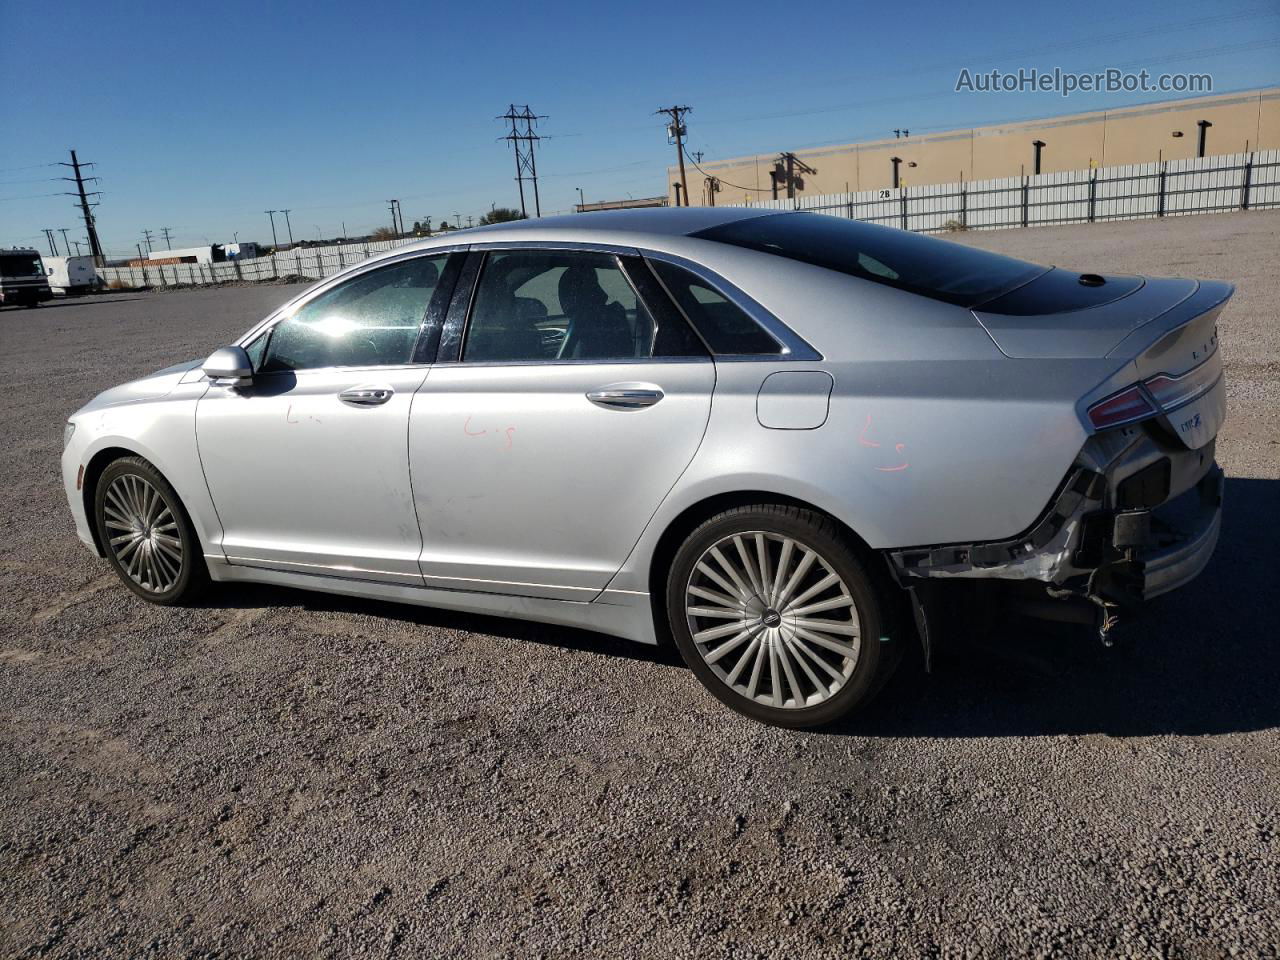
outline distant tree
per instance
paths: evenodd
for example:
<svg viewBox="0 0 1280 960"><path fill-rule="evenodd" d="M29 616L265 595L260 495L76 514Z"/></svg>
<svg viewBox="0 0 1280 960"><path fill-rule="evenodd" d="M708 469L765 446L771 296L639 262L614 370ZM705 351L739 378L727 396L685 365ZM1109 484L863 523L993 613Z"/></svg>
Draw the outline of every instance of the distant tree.
<svg viewBox="0 0 1280 960"><path fill-rule="evenodd" d="M521 220L527 218L517 210L503 207L505 208L495 208L482 216L479 220L479 225L493 224Z"/></svg>
<svg viewBox="0 0 1280 960"><path fill-rule="evenodd" d="M440 232L446 232L455 228L446 220L442 220L438 228Z"/></svg>
<svg viewBox="0 0 1280 960"><path fill-rule="evenodd" d="M397 234L391 228L383 226L374 230L370 236L373 241L383 241L397 239Z"/></svg>

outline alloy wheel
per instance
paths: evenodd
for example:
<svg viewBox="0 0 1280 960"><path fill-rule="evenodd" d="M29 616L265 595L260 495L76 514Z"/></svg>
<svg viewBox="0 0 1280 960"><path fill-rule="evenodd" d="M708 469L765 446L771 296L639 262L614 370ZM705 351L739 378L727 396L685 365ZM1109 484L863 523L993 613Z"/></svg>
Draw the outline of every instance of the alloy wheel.
<svg viewBox="0 0 1280 960"><path fill-rule="evenodd" d="M135 584L152 593L164 593L176 586L182 570L184 550L176 517L157 489L143 477L126 473L115 478L107 488L103 502L104 522L109 538L109 546L121 568Z"/></svg>
<svg viewBox="0 0 1280 960"><path fill-rule="evenodd" d="M847 684L857 665L861 648L860 622L854 600L845 582L820 552L792 537L764 531L751 531L727 536L707 549L693 568L686 589L685 607L690 633L698 653L718 678L742 697L776 708L799 709L826 702Z"/></svg>

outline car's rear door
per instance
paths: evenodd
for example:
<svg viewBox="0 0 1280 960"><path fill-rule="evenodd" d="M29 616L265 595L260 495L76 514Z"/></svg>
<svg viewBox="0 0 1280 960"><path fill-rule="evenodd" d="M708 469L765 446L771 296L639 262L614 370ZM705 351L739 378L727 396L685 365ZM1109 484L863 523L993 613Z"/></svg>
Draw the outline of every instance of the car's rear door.
<svg viewBox="0 0 1280 960"><path fill-rule="evenodd" d="M619 568L653 513L695 454L707 425L716 367L695 334L677 314L647 307L627 273L646 268L640 259L598 250L531 247L474 251L458 287L439 357L414 402L409 428L409 460L422 539L421 572L429 586L568 600L591 600Z"/></svg>

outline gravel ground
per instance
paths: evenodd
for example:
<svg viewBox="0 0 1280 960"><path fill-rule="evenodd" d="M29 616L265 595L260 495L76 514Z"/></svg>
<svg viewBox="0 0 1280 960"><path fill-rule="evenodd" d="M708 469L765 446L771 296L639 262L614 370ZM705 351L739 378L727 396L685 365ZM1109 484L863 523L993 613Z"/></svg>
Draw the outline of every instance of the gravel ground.
<svg viewBox="0 0 1280 960"><path fill-rule="evenodd" d="M761 727L719 706L672 655L588 633L280 590L220 589L203 608L161 609L138 602L75 539L58 480L62 417L102 388L218 346L299 288L250 287L153 295L115 295L0 314L5 401L0 475L0 901L0 954L11 956L787 956L1127 956L1188 958L1280 955L1280 653L1273 548L1280 516L1280 214L1250 214L962 235L962 242L1080 268L1230 279L1240 288L1221 325L1233 413L1217 450L1230 478L1224 535L1215 561L1196 586L1155 603L1133 647L1105 652L1087 633L1065 637L1029 627L985 645L952 647L932 676L904 670L867 714L831 733L799 734Z"/></svg>

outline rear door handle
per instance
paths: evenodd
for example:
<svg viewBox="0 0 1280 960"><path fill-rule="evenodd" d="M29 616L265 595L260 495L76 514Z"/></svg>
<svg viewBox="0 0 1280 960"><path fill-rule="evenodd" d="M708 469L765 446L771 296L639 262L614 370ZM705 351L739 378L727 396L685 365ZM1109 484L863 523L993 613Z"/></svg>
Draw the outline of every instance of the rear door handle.
<svg viewBox="0 0 1280 960"><path fill-rule="evenodd" d="M390 400L394 392L393 388L381 386L357 386L346 389L339 394L339 399L348 404L359 406L375 406L383 404Z"/></svg>
<svg viewBox="0 0 1280 960"><path fill-rule="evenodd" d="M665 397L663 391L657 388L619 387L606 387L586 393L587 399L599 406L618 409L636 409L653 406Z"/></svg>

